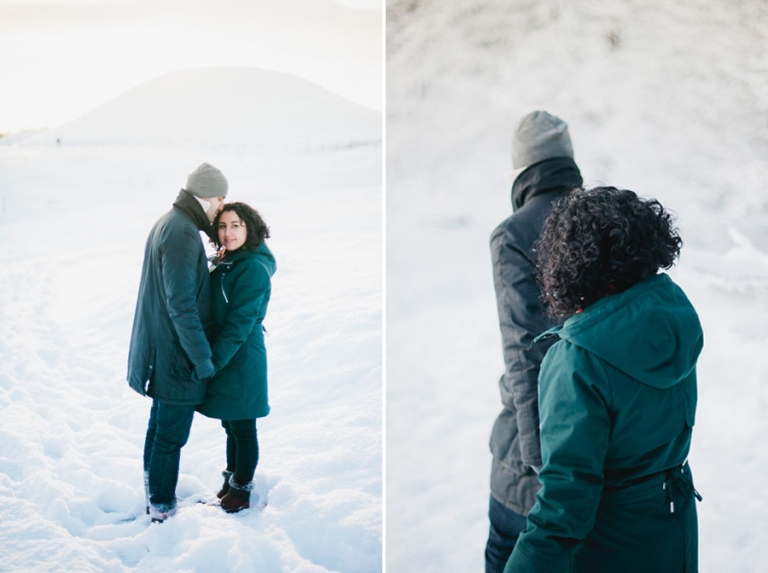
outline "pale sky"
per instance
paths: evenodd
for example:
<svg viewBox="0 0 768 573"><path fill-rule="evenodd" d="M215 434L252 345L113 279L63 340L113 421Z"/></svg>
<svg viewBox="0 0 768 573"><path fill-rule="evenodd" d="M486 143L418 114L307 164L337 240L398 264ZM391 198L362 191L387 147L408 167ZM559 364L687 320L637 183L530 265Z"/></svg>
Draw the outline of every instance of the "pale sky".
<svg viewBox="0 0 768 573"><path fill-rule="evenodd" d="M271 69L301 76L359 104L379 111L383 110L383 0L0 0L0 134L56 126L70 121L143 82L176 69L211 66L237 66Z"/></svg>

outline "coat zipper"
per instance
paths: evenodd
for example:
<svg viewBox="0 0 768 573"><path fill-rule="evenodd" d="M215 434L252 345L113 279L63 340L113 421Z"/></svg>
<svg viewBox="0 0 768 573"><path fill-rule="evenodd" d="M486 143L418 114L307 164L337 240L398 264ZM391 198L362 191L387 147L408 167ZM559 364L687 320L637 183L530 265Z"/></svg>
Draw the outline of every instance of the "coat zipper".
<svg viewBox="0 0 768 573"><path fill-rule="evenodd" d="M226 303L228 304L229 301L224 289L224 279L226 275L222 275L221 286L222 293L224 297Z"/></svg>

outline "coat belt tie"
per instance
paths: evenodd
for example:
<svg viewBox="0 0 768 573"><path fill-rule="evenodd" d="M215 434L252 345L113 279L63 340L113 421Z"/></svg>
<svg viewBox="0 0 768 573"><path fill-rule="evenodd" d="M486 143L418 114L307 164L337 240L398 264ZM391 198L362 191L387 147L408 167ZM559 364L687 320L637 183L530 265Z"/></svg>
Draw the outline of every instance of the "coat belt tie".
<svg viewBox="0 0 768 573"><path fill-rule="evenodd" d="M681 465L670 469L666 471L666 478L662 486L666 493L667 500L669 503L670 513L675 513L675 502L694 497L700 502L704 499L694 487L691 473L686 461Z"/></svg>

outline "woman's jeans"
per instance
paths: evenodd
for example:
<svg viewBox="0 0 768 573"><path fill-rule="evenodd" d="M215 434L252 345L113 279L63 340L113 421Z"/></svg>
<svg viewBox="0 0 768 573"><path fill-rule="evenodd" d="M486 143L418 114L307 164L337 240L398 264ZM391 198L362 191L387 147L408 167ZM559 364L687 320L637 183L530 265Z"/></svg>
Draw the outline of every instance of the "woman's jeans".
<svg viewBox="0 0 768 573"><path fill-rule="evenodd" d="M485 553L485 573L502 573L521 532L526 528L527 518L506 507L491 496L489 507L490 530Z"/></svg>
<svg viewBox="0 0 768 573"><path fill-rule="evenodd" d="M259 458L259 450L256 429L256 419L248 420L227 420L221 421L227 436L226 451L227 471L234 474L236 484L245 485L252 481Z"/></svg>
<svg viewBox="0 0 768 573"><path fill-rule="evenodd" d="M159 511L164 512L172 510L176 505L175 491L178 480L180 456L181 449L188 440L195 409L195 405L172 405L153 400L144 447L144 470L147 483L147 492L151 505Z"/></svg>

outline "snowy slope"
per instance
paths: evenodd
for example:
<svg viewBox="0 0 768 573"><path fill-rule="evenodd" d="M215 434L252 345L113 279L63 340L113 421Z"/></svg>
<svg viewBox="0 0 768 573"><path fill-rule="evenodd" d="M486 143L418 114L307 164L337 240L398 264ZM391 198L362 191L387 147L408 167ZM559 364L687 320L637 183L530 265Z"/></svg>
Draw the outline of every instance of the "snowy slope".
<svg viewBox="0 0 768 573"><path fill-rule="evenodd" d="M327 90L296 76L279 72L250 68L193 68L169 73L142 84L69 123L25 139L25 143L51 143L59 139L63 144L146 143L174 143L203 142L236 145L247 143L270 147L336 145L379 140L381 131L381 114L353 103Z"/></svg>
<svg viewBox="0 0 768 573"><path fill-rule="evenodd" d="M758 519L768 508L763 476L768 469L768 451L761 446L768 405L765 321L768 317L768 115L768 8L762 2L697 0L683 3L631 0L616 3L506 0L473 1L404 0L387 2L387 561L390 571L482 571L486 536L490 429L500 408L497 381L503 369L488 246L490 231L511 213L509 185L511 131L517 118L534 109L545 109L568 120L577 159L587 182L618 185L658 199L677 214L684 242L681 260L672 273L696 305L705 328L705 349L700 363L699 408L690 461L704 502L699 505L701 572L761 572L768 557L768 529Z"/></svg>
<svg viewBox="0 0 768 573"><path fill-rule="evenodd" d="M381 145L322 151L257 150L247 145L165 145L159 142L136 145L32 145L26 143L0 146L0 333L0 570L32 572L112 572L143 571L307 573L382 571L382 256ZM188 173L204 160L222 169L230 183L229 200L243 200L258 208L271 228L270 246L278 262L266 323L272 413L258 422L261 456L255 479L257 492L267 507L230 517L215 508L191 503L218 491L224 460L224 432L218 422L197 415L189 442L183 450L178 494L188 499L177 516L161 526L151 525L143 514L142 449L150 402L128 388L125 377L128 344L146 237L154 221L169 209ZM123 108L148 127L147 138L154 137L152 110ZM230 106L230 126L249 110Z"/></svg>

